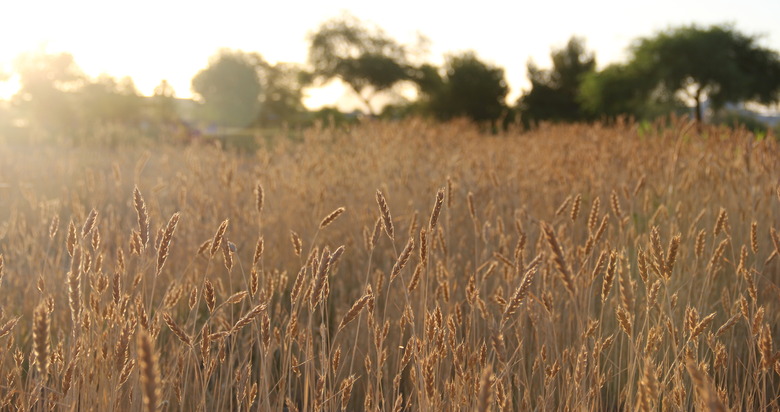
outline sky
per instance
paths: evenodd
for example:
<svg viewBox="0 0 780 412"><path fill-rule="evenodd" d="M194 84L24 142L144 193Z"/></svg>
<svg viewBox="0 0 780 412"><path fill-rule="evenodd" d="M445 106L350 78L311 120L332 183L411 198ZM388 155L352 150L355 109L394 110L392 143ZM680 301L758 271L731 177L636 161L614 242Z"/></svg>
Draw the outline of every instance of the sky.
<svg viewBox="0 0 780 412"><path fill-rule="evenodd" d="M540 67L550 67L550 50L562 47L572 35L585 37L587 49L595 52L599 67L626 59L625 50L633 40L671 27L695 23L701 25L729 23L743 33L760 36L760 45L780 51L780 0L707 1L669 0L634 2L622 0L562 0L545 2L484 0L473 2L410 0L383 1L353 0L220 1L174 0L135 0L131 2L104 0L27 0L6 2L0 8L0 72L11 72L14 57L26 51L69 52L86 75L96 77L103 73L116 77L131 76L141 94L149 94L164 78L172 85L178 97L191 97L190 80L221 47L260 53L269 62L305 62L307 55L307 34L315 30L321 22L347 12L362 20L379 26L401 43L413 43L420 32L430 40L428 60L440 65L446 53L474 50L481 59L504 68L510 88L509 102L514 102L529 86L526 76L526 66L530 58ZM336 83L323 89L307 91L306 105L312 108L349 101L347 92ZM0 84L0 98L8 98L19 86L13 79Z"/></svg>

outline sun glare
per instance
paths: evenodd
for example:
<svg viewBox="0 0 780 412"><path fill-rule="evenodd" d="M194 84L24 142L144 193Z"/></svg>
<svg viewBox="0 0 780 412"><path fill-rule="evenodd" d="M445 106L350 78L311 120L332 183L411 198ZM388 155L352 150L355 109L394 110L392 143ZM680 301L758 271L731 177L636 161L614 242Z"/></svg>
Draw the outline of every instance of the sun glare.
<svg viewBox="0 0 780 412"><path fill-rule="evenodd" d="M393 37L403 42L412 41L417 32L427 36L431 44L428 60L440 62L447 53L473 49L485 60L504 68L510 88L508 100L513 103L529 85L526 75L526 63L531 60L541 67L548 67L551 47L560 47L573 35L584 36L589 48L595 51L599 68L624 58L626 48L633 39L674 24L735 22L745 32L764 35L763 43L780 50L780 41L772 16L780 15L780 2L747 1L735 9L730 3L716 2L703 9L694 1L665 1L639 8L612 0L604 0L593 3L567 2L554 5L532 5L493 0L487 0L477 8L436 1L422 3L410 0L403 0L392 6L379 8L372 4L348 0L326 3L308 1L280 4L251 4L235 0L227 1L218 8L181 1L155 2L143 0L121 8L107 7L106 3L93 0L78 0L68 3L49 1L15 2L6 8L0 31L0 73L13 73L13 60L21 53L39 50L72 53L78 66L91 78L106 73L117 78L130 75L140 93L148 95L163 78L172 85L178 97L191 97L191 79L217 50L224 47L261 53L268 62L307 62L307 35L321 22L346 11L381 27ZM331 85L327 90L308 90L305 102L310 107L338 104L350 94ZM0 98L7 99L20 87L13 75L9 80L0 83ZM446 13L447 18L432 18Z"/></svg>

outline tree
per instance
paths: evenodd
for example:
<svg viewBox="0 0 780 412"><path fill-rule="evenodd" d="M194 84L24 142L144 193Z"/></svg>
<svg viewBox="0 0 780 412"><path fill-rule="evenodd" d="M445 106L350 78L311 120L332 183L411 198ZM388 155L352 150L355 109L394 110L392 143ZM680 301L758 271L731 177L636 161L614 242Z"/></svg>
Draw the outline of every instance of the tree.
<svg viewBox="0 0 780 412"><path fill-rule="evenodd" d="M425 63L411 71L411 80L416 84L419 91L423 96L433 97L442 94L445 88L445 80L440 73L440 68L431 64Z"/></svg>
<svg viewBox="0 0 780 412"><path fill-rule="evenodd" d="M132 124L140 119L142 100L131 78L125 77L118 81L110 76L103 74L93 81L87 81L77 90L78 104L77 108L81 114L86 126L121 123Z"/></svg>
<svg viewBox="0 0 780 412"><path fill-rule="evenodd" d="M19 91L13 98L13 103L24 113L33 124L53 133L60 133L75 126L75 111L69 93L78 88L84 80L84 76L76 64L72 55L67 53L51 54L43 52L34 52L21 54L14 60L14 67L19 76L21 86Z"/></svg>
<svg viewBox="0 0 780 412"><path fill-rule="evenodd" d="M642 75L652 79L653 84L669 93L687 98L695 104L696 121L702 122L702 104L706 99L716 110L729 102L754 101L765 104L777 101L780 90L780 59L777 52L758 46L756 38L735 31L732 27L720 25L703 28L694 25L671 29L646 38L639 39L631 48L633 56L631 64Z"/></svg>
<svg viewBox="0 0 780 412"><path fill-rule="evenodd" d="M633 67L625 64L611 64L599 72L593 71L584 76L579 89L578 100L583 110L592 118L604 117L613 119L619 116L626 116L645 117L649 91L646 77L641 76Z"/></svg>
<svg viewBox="0 0 780 412"><path fill-rule="evenodd" d="M421 93L425 110L444 120L462 116L467 117L476 122L490 122L494 126L497 119L508 110L505 101L508 91L508 86L506 82L503 69L483 62L472 52L465 52L460 54L447 56L445 66L445 72L443 78L436 67L426 64L418 68L413 78Z"/></svg>
<svg viewBox="0 0 780 412"><path fill-rule="evenodd" d="M306 110L302 102L304 85L308 84L308 73L304 72L298 65L290 63L278 63L274 65L264 65L259 68L264 91L261 97L261 108L258 123L263 126L270 126L277 127L283 124L293 124L301 121L302 114Z"/></svg>
<svg viewBox="0 0 780 412"><path fill-rule="evenodd" d="M345 15L325 22L313 33L309 35L310 46L308 60L313 69L314 80L325 82L335 79L339 79L349 86L371 114L376 114L370 102L379 94L389 89L401 81L408 79L407 56L406 49L384 33L380 28L366 26L359 20L349 15Z"/></svg>
<svg viewBox="0 0 780 412"><path fill-rule="evenodd" d="M259 54L237 51L221 50L210 62L209 67L200 71L192 80L193 90L203 99L204 119L222 126L243 127L254 125L267 126L278 126L299 121L300 115L305 109L302 103L303 94L302 89L308 82L308 74L294 64L284 63L269 64Z"/></svg>
<svg viewBox="0 0 780 412"><path fill-rule="evenodd" d="M259 66L266 64L259 54L228 50L224 49L210 59L208 67L198 72L192 80L192 89L203 102L203 119L221 126L232 127L246 127L256 120L260 109L260 97L262 88L258 71Z"/></svg>
<svg viewBox="0 0 780 412"><path fill-rule="evenodd" d="M586 119L588 113L581 107L579 99L579 89L584 76L594 71L596 63L595 56L586 50L584 40L577 37L572 37L564 48L555 50L550 54L553 65L552 69L540 69L531 61L527 64L528 76L531 83L531 90L525 93L517 103L526 122L537 122L541 120L564 121L576 121Z"/></svg>
<svg viewBox="0 0 780 412"><path fill-rule="evenodd" d="M152 118L157 122L162 123L176 121L179 117L176 109L175 92L173 88L167 80L163 80L154 88L151 103Z"/></svg>

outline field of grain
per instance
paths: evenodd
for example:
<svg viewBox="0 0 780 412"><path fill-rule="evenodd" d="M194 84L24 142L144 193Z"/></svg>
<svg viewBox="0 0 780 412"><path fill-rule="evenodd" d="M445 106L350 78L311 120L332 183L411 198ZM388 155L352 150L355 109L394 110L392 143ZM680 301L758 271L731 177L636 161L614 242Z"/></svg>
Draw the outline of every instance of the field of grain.
<svg viewBox="0 0 780 412"><path fill-rule="evenodd" d="M277 141L253 153L237 153L205 143L189 147L127 147L118 149L0 144L0 403L3 410L331 411L534 410L778 410L780 355L772 341L780 339L780 235L780 148L772 136L759 141L741 130L698 128L682 120L646 127L628 123L609 126L549 126L530 132L488 136L465 124L369 122L346 130L311 129L300 141Z"/></svg>

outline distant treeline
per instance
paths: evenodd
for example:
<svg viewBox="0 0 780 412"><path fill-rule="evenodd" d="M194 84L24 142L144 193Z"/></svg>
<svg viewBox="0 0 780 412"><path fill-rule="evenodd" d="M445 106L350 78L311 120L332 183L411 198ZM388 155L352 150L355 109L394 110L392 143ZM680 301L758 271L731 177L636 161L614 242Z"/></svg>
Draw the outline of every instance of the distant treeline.
<svg viewBox="0 0 780 412"><path fill-rule="evenodd" d="M70 137L91 136L97 129L110 136L112 130L136 129L141 134L187 140L198 134L221 130L270 129L307 126L317 122L332 123L347 122L362 115L395 119L413 115L441 119L466 118L495 130L513 123L532 128L540 122L608 121L626 116L644 120L671 113L691 113L698 122L740 122L759 129L762 125L724 107L741 102L772 104L780 100L780 59L777 52L760 46L757 38L738 32L729 25L677 27L631 42L627 61L597 69L595 54L587 49L583 38L573 36L564 47L551 52L552 67L542 69L530 60L527 66L531 87L515 102L507 102L508 87L503 68L487 63L471 51L447 55L442 67L420 60L423 39L415 45L402 45L379 28L365 23L352 16L344 15L325 22L309 35L308 64L268 63L260 54L226 49L218 51L192 80L193 99L178 99L170 85L163 79L150 97L141 96L130 78L116 79L106 75L91 79L82 73L71 54L28 53L18 57L14 67L22 88L10 101L0 102L0 129L8 133L35 133ZM362 105L362 113L342 113L332 107L313 112L303 106L304 90L339 79Z"/></svg>

